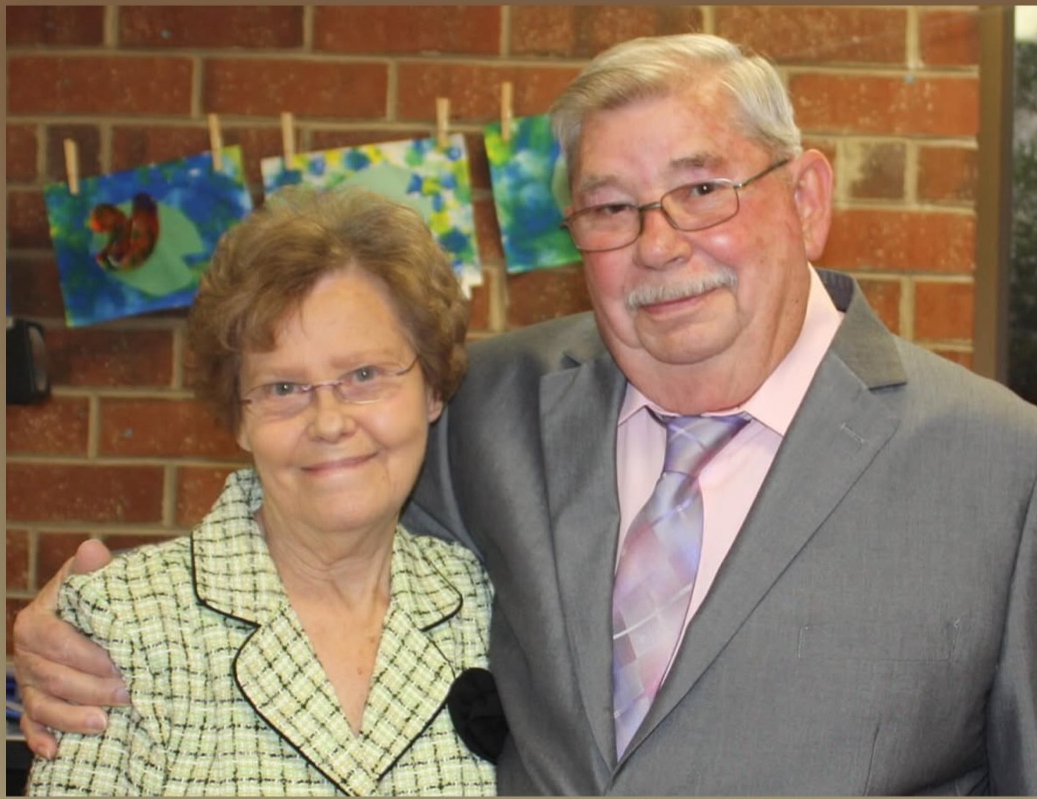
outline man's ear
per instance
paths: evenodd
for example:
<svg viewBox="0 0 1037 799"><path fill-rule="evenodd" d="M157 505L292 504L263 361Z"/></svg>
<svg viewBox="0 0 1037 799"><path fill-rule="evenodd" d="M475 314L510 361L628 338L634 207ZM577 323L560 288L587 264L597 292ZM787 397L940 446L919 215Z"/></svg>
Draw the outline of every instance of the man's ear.
<svg viewBox="0 0 1037 799"><path fill-rule="evenodd" d="M827 239L832 219L833 183L833 171L827 158L817 150L807 150L795 160L795 176L794 197L800 221L805 250L808 260L813 261L820 257Z"/></svg>

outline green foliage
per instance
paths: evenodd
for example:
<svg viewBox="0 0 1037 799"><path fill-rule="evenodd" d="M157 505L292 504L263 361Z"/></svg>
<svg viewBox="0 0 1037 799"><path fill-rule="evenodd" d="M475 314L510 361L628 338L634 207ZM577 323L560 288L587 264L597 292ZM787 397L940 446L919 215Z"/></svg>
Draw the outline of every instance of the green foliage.
<svg viewBox="0 0 1037 799"><path fill-rule="evenodd" d="M1017 42L1016 47L1015 111L1017 132L1014 150L1013 202L1013 220L1010 277L1009 329L1009 386L1028 401L1037 403L1037 42Z"/></svg>

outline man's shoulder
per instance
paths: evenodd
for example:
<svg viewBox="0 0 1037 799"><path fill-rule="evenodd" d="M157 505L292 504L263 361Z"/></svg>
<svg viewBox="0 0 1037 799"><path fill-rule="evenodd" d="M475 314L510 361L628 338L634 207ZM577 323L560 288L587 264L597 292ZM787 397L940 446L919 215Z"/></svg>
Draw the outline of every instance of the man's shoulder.
<svg viewBox="0 0 1037 799"><path fill-rule="evenodd" d="M473 359L481 363L520 356L541 360L547 363L555 363L567 355L579 358L594 357L604 349L592 312L585 312L551 319L475 341L469 347Z"/></svg>
<svg viewBox="0 0 1037 799"><path fill-rule="evenodd" d="M934 413L937 409L951 410L964 416L976 416L986 419L992 424L1017 430L1019 434L1037 440L1037 407L1025 401L1003 384L974 372L964 366L914 343L895 336L896 345L908 376L908 386L917 403Z"/></svg>

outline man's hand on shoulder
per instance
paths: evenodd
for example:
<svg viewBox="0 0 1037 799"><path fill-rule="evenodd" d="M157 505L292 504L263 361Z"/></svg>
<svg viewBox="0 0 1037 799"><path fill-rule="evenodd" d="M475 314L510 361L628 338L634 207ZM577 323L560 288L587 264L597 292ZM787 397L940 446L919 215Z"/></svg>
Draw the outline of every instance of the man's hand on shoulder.
<svg viewBox="0 0 1037 799"><path fill-rule="evenodd" d="M17 615L13 626L14 666L25 709L20 723L28 746L38 757L53 758L57 751L57 740L48 728L80 733L100 733L107 726L107 716L101 707L128 704L129 698L124 683L105 651L56 615L58 591L63 578L70 573L88 573L104 566L112 559L110 553L100 541L88 540L81 545L76 553L40 591L35 599Z"/></svg>

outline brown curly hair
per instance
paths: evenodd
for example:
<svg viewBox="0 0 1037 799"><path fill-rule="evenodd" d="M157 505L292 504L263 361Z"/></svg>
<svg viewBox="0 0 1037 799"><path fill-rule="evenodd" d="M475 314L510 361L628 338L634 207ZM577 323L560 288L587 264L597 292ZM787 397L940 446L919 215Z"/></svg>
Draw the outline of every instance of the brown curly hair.
<svg viewBox="0 0 1037 799"><path fill-rule="evenodd" d="M244 352L273 350L278 323L299 306L323 275L353 265L382 281L388 288L398 314L430 388L445 402L453 395L468 365L464 344L470 312L449 258L416 211L404 204L360 188L325 190L302 186L282 187L260 208L222 236L189 313L187 331L194 391L233 434L237 432L241 419L240 372Z"/></svg>

